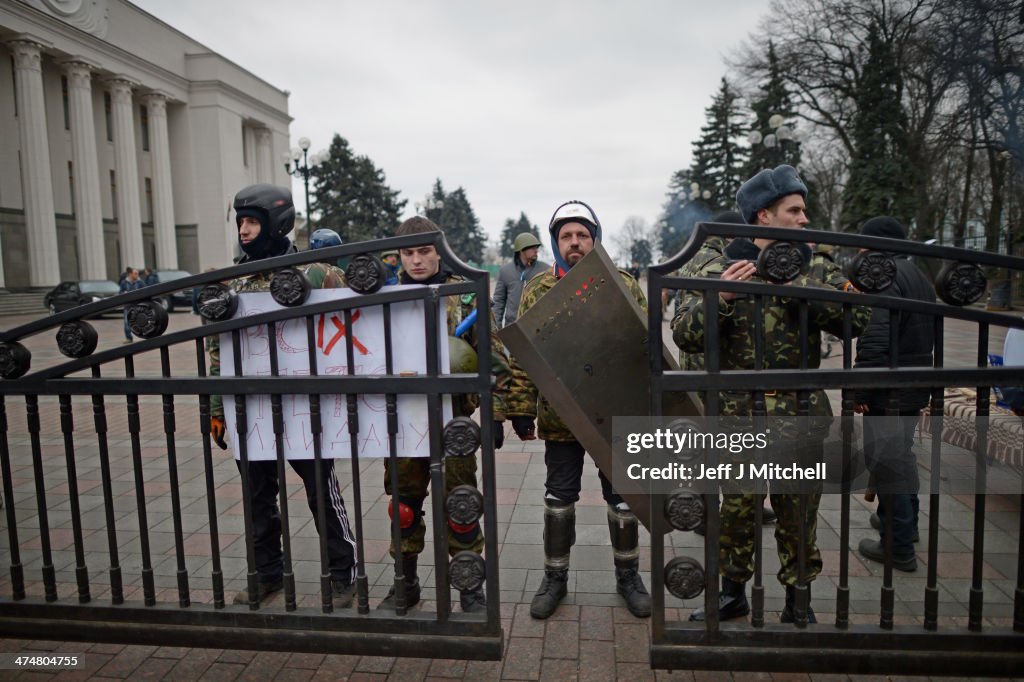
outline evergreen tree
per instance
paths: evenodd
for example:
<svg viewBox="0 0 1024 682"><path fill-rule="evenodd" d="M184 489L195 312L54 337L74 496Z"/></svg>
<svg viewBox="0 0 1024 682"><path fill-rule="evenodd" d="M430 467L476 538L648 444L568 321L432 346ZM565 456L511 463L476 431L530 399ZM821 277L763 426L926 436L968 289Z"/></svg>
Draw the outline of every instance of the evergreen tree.
<svg viewBox="0 0 1024 682"><path fill-rule="evenodd" d="M701 136L693 145L693 162L690 169L690 179L699 185L702 199L706 201L713 213L734 207L736 193L745 178L744 173L746 153L737 143L743 133L742 117L738 105L739 96L729 85L724 77L719 90L714 97L712 103L705 111L707 122L701 129Z"/></svg>
<svg viewBox="0 0 1024 682"><path fill-rule="evenodd" d="M316 226L335 230L345 242L368 240L392 235L407 200L398 200L399 192L390 189L386 183L384 172L376 167L368 157L355 155L345 139L336 133L329 148L329 158L312 171L311 211L319 214Z"/></svg>
<svg viewBox="0 0 1024 682"><path fill-rule="evenodd" d="M462 187L458 188L452 192L446 193L440 180L437 179L430 195L431 205L425 212L425 216L440 226L444 232L447 242L458 257L464 261L482 263L486 237Z"/></svg>
<svg viewBox="0 0 1024 682"><path fill-rule="evenodd" d="M906 153L906 114L902 105L902 79L892 45L881 36L876 25L869 26L867 40L868 58L858 81L855 96L857 110L852 134L853 150L850 161L848 181L843 194L842 224L844 231L854 231L865 219L880 215L890 215L909 227L915 215L915 203L912 176L913 170Z"/></svg>
<svg viewBox="0 0 1024 682"><path fill-rule="evenodd" d="M506 220L503 229L500 240L500 256L504 259L511 259L514 254L513 243L517 235L523 233L530 233L537 237L540 242L540 233L538 227L530 222L524 212L521 212L517 221L510 218Z"/></svg>

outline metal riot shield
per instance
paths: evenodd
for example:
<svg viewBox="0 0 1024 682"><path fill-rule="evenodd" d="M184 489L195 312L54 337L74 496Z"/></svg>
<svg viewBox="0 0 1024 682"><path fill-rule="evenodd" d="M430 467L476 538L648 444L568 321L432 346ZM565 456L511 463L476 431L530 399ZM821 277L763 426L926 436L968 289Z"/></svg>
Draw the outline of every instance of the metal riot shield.
<svg viewBox="0 0 1024 682"><path fill-rule="evenodd" d="M565 276L514 323L499 331L499 336L536 386L608 478L612 480L613 436L613 416L644 416L650 413L650 371L647 318L602 246L596 243L594 250L573 266ZM692 394L667 394L662 413L666 415L693 416L700 414L699 401ZM647 491L616 489L646 528L650 529L650 502ZM666 348L663 359L664 369L679 369Z"/></svg>

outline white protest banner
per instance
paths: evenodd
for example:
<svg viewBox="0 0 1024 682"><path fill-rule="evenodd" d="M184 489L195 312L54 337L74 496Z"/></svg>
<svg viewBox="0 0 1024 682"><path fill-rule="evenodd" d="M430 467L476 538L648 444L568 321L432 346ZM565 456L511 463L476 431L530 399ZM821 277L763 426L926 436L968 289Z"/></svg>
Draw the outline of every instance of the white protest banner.
<svg viewBox="0 0 1024 682"><path fill-rule="evenodd" d="M383 309L380 305L353 310L351 329L345 329L343 312L329 313L314 318L318 376L347 375L346 336L351 335L355 361L354 375L382 375L386 374ZM309 376L306 316L276 324L276 339L269 339L266 324L240 329L242 376L270 376L270 342L276 343L279 376ZM426 372L427 366L423 302L411 301L391 305L391 334L394 374ZM397 455L405 457L429 457L427 398L423 395L397 395ZM311 459L314 455L308 395L282 395L284 455L289 459ZM359 432L357 438L359 457L388 457L388 438L385 395L358 395ZM320 398L323 458L350 458L351 450L346 396L325 391ZM246 398L247 457L251 460L277 459L270 395L253 395ZM235 319L282 309L267 292L241 293ZM445 373L449 365L445 306L440 305L438 315L440 366ZM234 367L231 334L220 335L221 376L234 376ZM349 288L312 290L307 304L359 296ZM224 397L227 434L237 434L233 395ZM446 424L451 418L450 400L444 398L441 424Z"/></svg>

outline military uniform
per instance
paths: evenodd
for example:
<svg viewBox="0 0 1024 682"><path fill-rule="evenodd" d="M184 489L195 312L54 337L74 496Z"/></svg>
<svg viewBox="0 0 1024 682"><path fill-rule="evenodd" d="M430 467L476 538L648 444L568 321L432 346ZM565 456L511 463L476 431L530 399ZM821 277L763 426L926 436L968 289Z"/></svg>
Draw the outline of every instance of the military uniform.
<svg viewBox="0 0 1024 682"><path fill-rule="evenodd" d="M282 525L277 501L280 485L276 460L248 461L247 476L251 501L255 559L260 584L267 585L279 582L283 572L283 558L281 544ZM321 459L322 488L320 492L325 498L327 529L325 536L331 578L337 590L351 586L355 579L355 543L332 459ZM308 506L320 532L317 509L316 462L312 459L288 459L289 464L303 480ZM299 266L314 288L339 288L345 286L344 274L334 266L318 263ZM271 273L258 273L230 281L229 286L238 293L269 291ZM210 359L209 375L220 376L220 349L218 336L207 336L206 347ZM211 398L211 414L215 417L224 417L223 397L214 394ZM243 464L236 460L240 473Z"/></svg>
<svg viewBox="0 0 1024 682"><path fill-rule="evenodd" d="M749 580L753 572L755 495L729 492L731 486L725 483L721 514L720 571L725 578L740 584ZM763 309L763 369L799 368L800 362L798 299L775 296L765 298ZM720 339L719 362L721 370L755 370L755 304L753 299L740 297L728 303L720 297L717 325ZM800 496L778 491L786 488L772 485L771 503L778 517L775 533L781 565L777 578L783 585L797 585L800 568L797 560L800 526ZM704 352L704 331L708 323L704 318L703 293L698 291L681 292L679 306L672 322L673 339L683 353L700 354ZM807 366L812 369L819 367L820 334L823 330L842 335L843 309L841 305L810 300L808 306ZM719 278L726 268L725 240L712 236L685 269L685 276ZM819 574L822 566L821 556L816 544L816 523L820 492L807 495L804 518L807 561L803 567L803 577L808 583ZM808 271L791 284L804 287L846 289L848 282L836 265L818 254L813 257ZM751 417L754 406L751 392L719 392L720 415ZM798 412L797 392L767 392L765 396L765 411L768 417L796 416ZM808 391L806 408L808 417L831 417L833 411L823 390ZM822 419L804 444L808 457L820 457L821 443L828 431L829 419ZM858 335L870 317L870 308L855 305L852 309L853 333Z"/></svg>
<svg viewBox="0 0 1024 682"><path fill-rule="evenodd" d="M422 512L430 479L429 458L417 458L399 457L397 461L399 484L398 493L400 504L405 505L414 515L412 523L402 528L401 550L404 556L417 555L423 551L426 528ZM496 335L496 326L492 314L490 320L491 372L498 380L493 390L495 420L503 421L505 412L505 398L512 381L507 351ZM445 486L444 497L456 486L467 485L477 489L477 459L473 456L446 458L444 465ZM450 555L468 549L482 554L485 539L477 521L469 527L446 526ZM453 336L457 325L476 309L475 297L471 294L460 297L445 296L448 333ZM471 416L479 405L479 396L475 394L461 394L452 397L454 416ZM477 347L475 324L462 337L473 349ZM392 495L390 460L385 460L385 491ZM442 283L461 282L465 278L446 272Z"/></svg>

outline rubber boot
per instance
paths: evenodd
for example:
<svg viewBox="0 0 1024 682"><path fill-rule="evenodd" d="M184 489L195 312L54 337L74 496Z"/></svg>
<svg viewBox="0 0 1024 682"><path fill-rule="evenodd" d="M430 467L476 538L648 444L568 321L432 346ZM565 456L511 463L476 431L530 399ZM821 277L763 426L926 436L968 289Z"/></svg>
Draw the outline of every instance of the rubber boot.
<svg viewBox="0 0 1024 682"><path fill-rule="evenodd" d="M723 577L721 581L721 586L718 603L719 621L725 621L746 616L751 611L745 593L745 583L739 583ZM690 622L704 622L706 618L706 613L703 606L691 613L689 618Z"/></svg>
<svg viewBox="0 0 1024 682"><path fill-rule="evenodd" d="M637 518L627 506L623 503L616 506L609 506L607 515L611 542L613 550L616 573L617 592L625 599L627 608L634 617L643 618L649 617L651 613L651 599L638 572L639 563L638 530L639 525Z"/></svg>
<svg viewBox="0 0 1024 682"><path fill-rule="evenodd" d="M795 608L796 590L795 586L786 585L786 589L785 605L783 610L780 614L780 623L795 623ZM814 612L810 605L811 589L811 585L807 584L808 599L807 614L807 623L812 624L817 622Z"/></svg>
<svg viewBox="0 0 1024 682"><path fill-rule="evenodd" d="M551 616L567 593L568 570L571 546L574 540L575 522L575 509L573 503L549 498L545 498L544 523L545 576L531 603L530 613L533 618L545 619Z"/></svg>
<svg viewBox="0 0 1024 682"><path fill-rule="evenodd" d="M419 603L421 596L421 588L417 573L417 565L418 555L404 556L402 560L403 577L403 581L405 589L405 604L407 608L414 606ZM395 609L395 588L393 584L384 600L378 606L379 609Z"/></svg>

